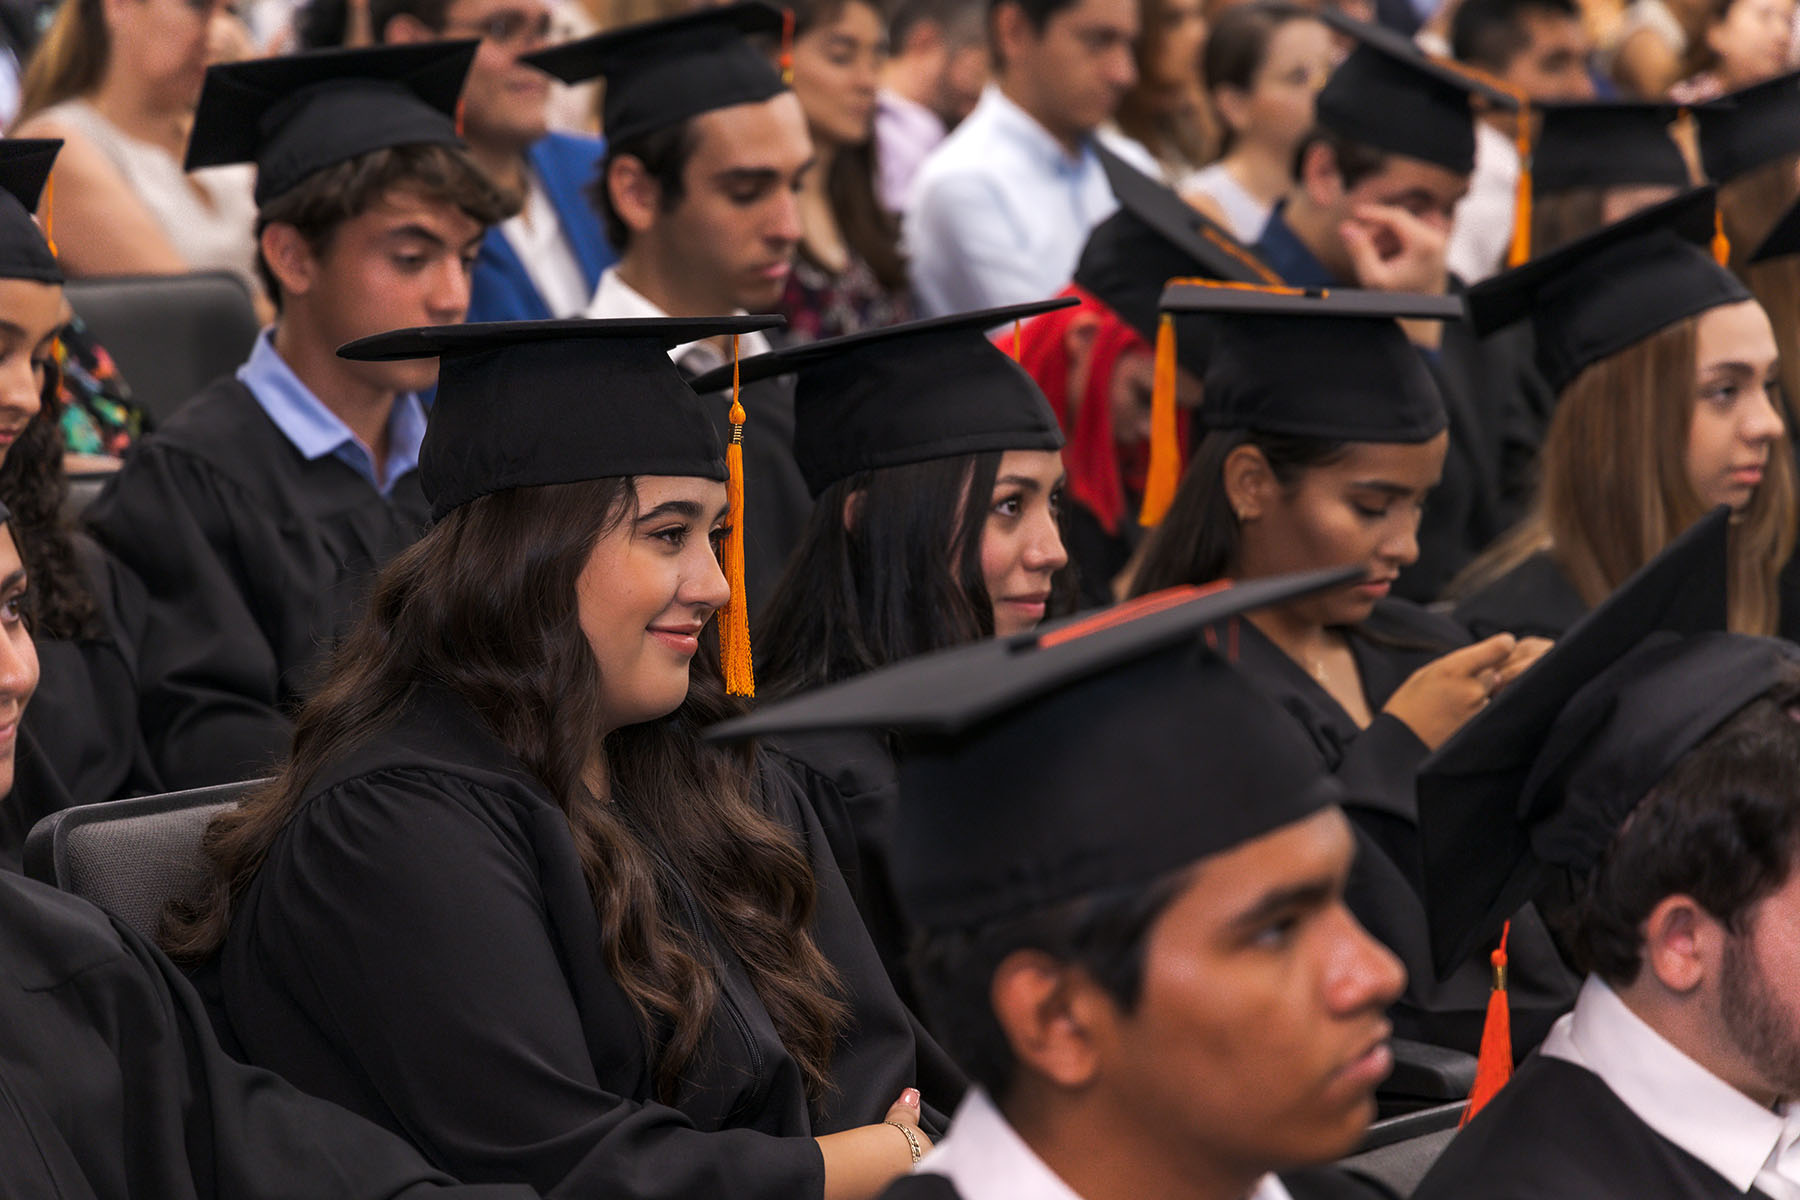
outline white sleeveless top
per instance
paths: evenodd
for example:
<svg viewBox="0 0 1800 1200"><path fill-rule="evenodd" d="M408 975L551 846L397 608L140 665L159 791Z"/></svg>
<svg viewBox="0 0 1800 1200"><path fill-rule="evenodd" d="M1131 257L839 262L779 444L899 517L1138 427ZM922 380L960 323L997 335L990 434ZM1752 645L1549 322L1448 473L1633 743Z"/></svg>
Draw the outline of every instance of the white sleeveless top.
<svg viewBox="0 0 1800 1200"><path fill-rule="evenodd" d="M1238 182L1228 171L1222 162L1216 162L1195 172L1179 184L1177 190L1184 194L1199 192L1211 198L1218 204L1225 219L1223 223L1231 234L1244 244L1254 244L1260 237L1271 215L1273 206L1262 203Z"/></svg>
<svg viewBox="0 0 1800 1200"><path fill-rule="evenodd" d="M193 270L230 270L243 276L257 290L254 271L256 207L253 196L255 168L247 164L218 167L185 173L179 161L163 148L126 135L87 102L77 99L49 107L41 115L65 124L89 138L114 165L157 222L172 245ZM196 184L207 199L195 193Z"/></svg>

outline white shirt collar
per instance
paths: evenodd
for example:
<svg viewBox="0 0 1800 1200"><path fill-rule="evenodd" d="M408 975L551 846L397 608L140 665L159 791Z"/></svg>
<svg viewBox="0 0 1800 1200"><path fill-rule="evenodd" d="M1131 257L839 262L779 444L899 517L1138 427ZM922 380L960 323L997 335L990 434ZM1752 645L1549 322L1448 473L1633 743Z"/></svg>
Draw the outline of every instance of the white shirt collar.
<svg viewBox="0 0 1800 1200"><path fill-rule="evenodd" d="M620 278L616 267L609 267L602 274L594 296L587 309L586 317L604 319L629 318L666 318L668 314ZM704 340L678 345L669 351L670 358L676 363L697 372L718 365L718 356ZM758 330L739 336L739 357L748 357L769 351L771 346L766 336ZM688 363L690 357L707 359L703 367L700 362ZM739 308L734 315L745 315L745 310Z"/></svg>
<svg viewBox="0 0 1800 1200"><path fill-rule="evenodd" d="M1078 1194L1033 1152L979 1087L971 1087L956 1112L949 1132L921 1162L918 1171L947 1177L963 1200L1081 1200ZM1292 1200L1286 1189L1270 1174L1246 1200Z"/></svg>
<svg viewBox="0 0 1800 1200"><path fill-rule="evenodd" d="M1604 981L1590 976L1582 987L1574 1010L1557 1022L1541 1047L1542 1053L1579 1065L1596 1074L1638 1118L1662 1136L1705 1163L1740 1191L1748 1192L1772 1158L1783 1148L1783 1134L1790 1119L1800 1122L1794 1102L1789 1101L1779 1112L1767 1110L1693 1060L1632 1011Z"/></svg>

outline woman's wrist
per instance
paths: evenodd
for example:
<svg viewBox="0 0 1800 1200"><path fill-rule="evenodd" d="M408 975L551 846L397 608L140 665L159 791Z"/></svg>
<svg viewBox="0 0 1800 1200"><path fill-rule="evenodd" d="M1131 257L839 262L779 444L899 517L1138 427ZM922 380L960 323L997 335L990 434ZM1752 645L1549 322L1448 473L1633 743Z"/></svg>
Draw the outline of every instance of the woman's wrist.
<svg viewBox="0 0 1800 1200"><path fill-rule="evenodd" d="M906 1141L910 1161L909 1166L916 1166L923 1157L923 1151L919 1136L914 1130L902 1122L892 1120L885 1123L900 1131Z"/></svg>

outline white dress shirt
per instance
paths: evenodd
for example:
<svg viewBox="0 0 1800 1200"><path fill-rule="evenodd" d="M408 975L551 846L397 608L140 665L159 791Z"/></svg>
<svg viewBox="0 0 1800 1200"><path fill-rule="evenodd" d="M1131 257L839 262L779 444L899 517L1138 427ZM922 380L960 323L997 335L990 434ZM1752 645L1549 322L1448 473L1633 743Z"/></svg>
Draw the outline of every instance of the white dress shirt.
<svg viewBox="0 0 1800 1200"><path fill-rule="evenodd" d="M585 274L572 246L565 235L559 217L535 171L526 170L527 190L520 212L500 224L500 231L518 256L538 294L554 318L580 316L589 299Z"/></svg>
<svg viewBox="0 0 1800 1200"><path fill-rule="evenodd" d="M667 318L668 314L620 278L616 267L609 267L603 273L585 315L590 318ZM668 352L676 364L692 374L699 374L723 364L725 360L713 343L703 340L678 345ZM758 330L738 336L739 358L745 358L771 350L771 346L765 335ZM735 315L745 315L741 308Z"/></svg>
<svg viewBox="0 0 1800 1200"><path fill-rule="evenodd" d="M947 1177L963 1200L1081 1200L1080 1196L1029 1148L981 1089L972 1086L957 1110L949 1132L919 1164L918 1171ZM1288 1192L1273 1175L1267 1176L1245 1200L1292 1200Z"/></svg>
<svg viewBox="0 0 1800 1200"><path fill-rule="evenodd" d="M1521 163L1513 140L1484 122L1476 122L1476 164L1467 194L1459 201L1454 211L1446 257L1449 270L1470 286L1493 275L1502 268L1511 243Z"/></svg>
<svg viewBox="0 0 1800 1200"><path fill-rule="evenodd" d="M1591 1070L1646 1125L1717 1172L1737 1189L1747 1193L1753 1186L1774 1200L1800 1200L1800 1104L1790 1101L1773 1110L1764 1108L1687 1056L1639 1017L1603 981L1591 976L1583 985L1574 1010L1558 1021L1540 1048L1542 1053Z"/></svg>
<svg viewBox="0 0 1800 1200"><path fill-rule="evenodd" d="M929 155L914 182L905 213L903 232L919 314L927 317L1049 298L1068 284L1090 230L1118 207L1098 157L1088 144L1073 156L1038 122L991 84L972 113ZM1137 143L1100 133L1095 138L1155 178L1161 171Z"/></svg>

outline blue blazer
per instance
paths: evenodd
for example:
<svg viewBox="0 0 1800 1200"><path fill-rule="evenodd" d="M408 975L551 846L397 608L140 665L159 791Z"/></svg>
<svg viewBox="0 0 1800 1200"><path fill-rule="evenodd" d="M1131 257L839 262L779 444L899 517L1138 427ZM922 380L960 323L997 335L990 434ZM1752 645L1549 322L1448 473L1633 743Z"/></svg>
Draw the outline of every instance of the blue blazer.
<svg viewBox="0 0 1800 1200"><path fill-rule="evenodd" d="M617 255L606 241L598 214L585 194L597 175L606 150L603 138L552 132L530 148L528 155L591 289L595 288L604 269L616 261ZM497 226L486 232L473 270L471 303L466 320L470 322L545 319L552 315L541 298L517 252Z"/></svg>

